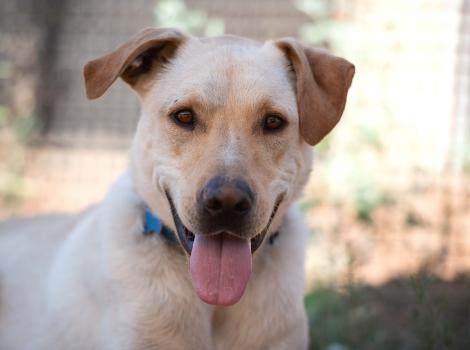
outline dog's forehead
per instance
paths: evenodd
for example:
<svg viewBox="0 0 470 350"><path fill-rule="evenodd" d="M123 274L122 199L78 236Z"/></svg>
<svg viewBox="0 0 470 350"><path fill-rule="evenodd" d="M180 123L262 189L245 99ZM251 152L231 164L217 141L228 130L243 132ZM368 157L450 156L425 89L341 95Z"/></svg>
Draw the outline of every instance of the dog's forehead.
<svg viewBox="0 0 470 350"><path fill-rule="evenodd" d="M288 61L280 50L269 42L263 43L248 39L232 36L224 36L213 38L195 38L188 41L179 51L172 64L161 77L165 82L168 101L177 99L181 96L197 93L210 104L222 104L226 105L229 100L235 103L251 103L268 99L290 107L295 101L295 95L292 81L289 76Z"/></svg>

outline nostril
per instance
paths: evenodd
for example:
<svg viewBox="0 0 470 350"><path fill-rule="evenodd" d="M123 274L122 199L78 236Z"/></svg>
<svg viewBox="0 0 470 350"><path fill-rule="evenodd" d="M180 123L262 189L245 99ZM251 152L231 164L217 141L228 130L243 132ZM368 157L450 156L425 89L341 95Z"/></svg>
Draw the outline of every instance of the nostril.
<svg viewBox="0 0 470 350"><path fill-rule="evenodd" d="M215 212L219 211L223 209L223 205L221 201L219 201L216 197L212 197L212 198L207 199L205 205L206 209Z"/></svg>
<svg viewBox="0 0 470 350"><path fill-rule="evenodd" d="M234 206L235 211L239 213L244 213L250 210L251 209L251 205L249 201L246 199L244 199L240 201Z"/></svg>

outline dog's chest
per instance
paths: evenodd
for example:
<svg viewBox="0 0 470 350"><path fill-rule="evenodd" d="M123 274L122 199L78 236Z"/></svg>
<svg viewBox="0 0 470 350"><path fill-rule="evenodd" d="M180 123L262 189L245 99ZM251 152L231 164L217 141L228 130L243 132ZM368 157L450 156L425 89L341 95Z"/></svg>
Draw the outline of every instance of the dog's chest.
<svg viewBox="0 0 470 350"><path fill-rule="evenodd" d="M153 291L147 291L145 299L136 295L131 299L140 300L129 313L126 323L132 320L134 332L132 349L202 349L207 350L258 349L269 343L280 332L287 328L291 320L282 309L287 297L294 299L294 295L289 296L283 291L276 288L272 283L277 279L267 270L265 275L253 280L239 303L230 307L213 307L202 302L193 291L188 280L184 279L184 283L178 286L182 281L177 278L166 283L167 289L163 283L158 283ZM187 273L185 265L177 274Z"/></svg>

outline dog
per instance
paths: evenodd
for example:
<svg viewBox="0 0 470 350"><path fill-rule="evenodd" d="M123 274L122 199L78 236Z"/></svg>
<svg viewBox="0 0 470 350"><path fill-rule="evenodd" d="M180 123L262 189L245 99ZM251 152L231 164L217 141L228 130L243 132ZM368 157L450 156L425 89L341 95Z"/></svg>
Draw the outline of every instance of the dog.
<svg viewBox="0 0 470 350"><path fill-rule="evenodd" d="M203 38L188 36L174 29L150 28L142 31L112 52L87 64L84 69L86 93L89 99L99 98L119 76L136 92L141 104L141 115L131 147L129 167L111 188L104 201L77 215L55 215L5 222L0 227L0 347L6 350L23 349L225 349L306 349L308 345L308 324L303 303L304 283L304 253L308 232L299 210L292 204L300 195L312 168L312 148L328 134L341 118L355 69L348 61L290 38L261 42L234 36Z"/></svg>

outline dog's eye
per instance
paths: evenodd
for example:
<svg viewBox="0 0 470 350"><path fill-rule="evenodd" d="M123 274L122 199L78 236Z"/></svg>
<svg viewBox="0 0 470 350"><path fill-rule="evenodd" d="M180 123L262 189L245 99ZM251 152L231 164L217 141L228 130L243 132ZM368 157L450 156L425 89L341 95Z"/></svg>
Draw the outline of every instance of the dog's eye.
<svg viewBox="0 0 470 350"><path fill-rule="evenodd" d="M195 122L195 119L193 111L189 109L184 109L176 112L172 114L173 119L180 125L186 127L193 127Z"/></svg>
<svg viewBox="0 0 470 350"><path fill-rule="evenodd" d="M265 131L274 131L282 129L286 124L286 122L283 118L278 115L274 114L269 114L265 116L263 124L263 127Z"/></svg>

